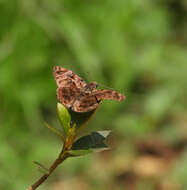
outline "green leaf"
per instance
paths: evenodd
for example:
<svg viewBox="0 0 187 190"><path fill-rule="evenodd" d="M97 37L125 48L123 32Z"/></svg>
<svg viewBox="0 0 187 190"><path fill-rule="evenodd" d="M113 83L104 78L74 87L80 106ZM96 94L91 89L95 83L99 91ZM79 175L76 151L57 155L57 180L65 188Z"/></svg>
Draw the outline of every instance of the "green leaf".
<svg viewBox="0 0 187 190"><path fill-rule="evenodd" d="M44 125L49 129L56 134L61 137L61 138L64 143L64 137L61 131L51 126L45 122L44 121Z"/></svg>
<svg viewBox="0 0 187 190"><path fill-rule="evenodd" d="M93 150L90 149L86 150L71 150L67 152L72 156L80 156L88 154L93 152Z"/></svg>
<svg viewBox="0 0 187 190"><path fill-rule="evenodd" d="M57 103L57 109L60 122L65 133L67 136L67 134L69 130L71 121L71 117L68 111L65 106L60 103Z"/></svg>
<svg viewBox="0 0 187 190"><path fill-rule="evenodd" d="M74 155L78 156L87 154L93 152L99 152L108 149L108 147L105 143L104 141L105 141L110 132L111 131L96 131L98 132L93 132L90 134L86 136L84 136L80 138L73 144L72 148L69 153L73 155Z"/></svg>
<svg viewBox="0 0 187 190"><path fill-rule="evenodd" d="M88 122L91 118L95 112L97 110L93 110L89 112L85 112L83 113L79 112L75 112L71 110L69 110L69 114L70 112L72 122L77 124L77 127L79 130L83 128L87 125Z"/></svg>
<svg viewBox="0 0 187 190"><path fill-rule="evenodd" d="M48 174L49 172L49 170L44 166L40 163L36 161L34 161L34 164L36 164L38 168L39 171L44 174Z"/></svg>

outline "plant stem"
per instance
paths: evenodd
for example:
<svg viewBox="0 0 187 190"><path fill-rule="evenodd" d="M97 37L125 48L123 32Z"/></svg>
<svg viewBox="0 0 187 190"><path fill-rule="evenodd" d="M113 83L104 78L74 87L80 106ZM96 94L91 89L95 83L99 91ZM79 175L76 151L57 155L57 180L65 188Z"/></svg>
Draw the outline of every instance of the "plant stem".
<svg viewBox="0 0 187 190"><path fill-rule="evenodd" d="M67 151L63 148L62 149L62 150L59 155L58 157L53 163L49 169L49 172L48 173L43 175L43 176L30 186L27 190L34 190L40 186L53 172L57 167L59 165L68 157Z"/></svg>

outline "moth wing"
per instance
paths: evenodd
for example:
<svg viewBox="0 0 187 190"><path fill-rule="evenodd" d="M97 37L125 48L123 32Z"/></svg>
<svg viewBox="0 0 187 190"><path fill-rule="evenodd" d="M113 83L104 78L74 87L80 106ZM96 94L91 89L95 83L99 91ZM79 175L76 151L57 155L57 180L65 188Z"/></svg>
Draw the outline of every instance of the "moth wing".
<svg viewBox="0 0 187 190"><path fill-rule="evenodd" d="M58 87L56 93L57 93L57 97L60 102L68 108L70 108L75 100L77 96L79 96L80 93L78 89L76 88L62 87Z"/></svg>
<svg viewBox="0 0 187 190"><path fill-rule="evenodd" d="M59 66L54 66L53 69L53 75L58 87L67 86L69 81L70 81L68 77L67 77L69 72L70 71L66 69Z"/></svg>
<svg viewBox="0 0 187 190"><path fill-rule="evenodd" d="M71 107L77 96L79 96L80 92L80 90L77 86L73 77L75 74L70 70L63 68L59 66L54 66L53 71L54 78L56 81L58 87L56 91L57 97L59 101L67 107Z"/></svg>
<svg viewBox="0 0 187 190"><path fill-rule="evenodd" d="M72 106L72 110L76 112L88 112L93 110L97 108L100 102L98 102L95 96L95 95L90 94L90 95L81 96L77 99L75 101Z"/></svg>
<svg viewBox="0 0 187 190"><path fill-rule="evenodd" d="M95 90L90 94L86 94L81 96L77 99L75 101L72 106L72 110L76 112L88 112L93 110L96 109L102 100L114 100L121 101L125 99L125 96L116 91L112 90Z"/></svg>
<svg viewBox="0 0 187 190"><path fill-rule="evenodd" d="M82 89L84 89L87 85L87 84L82 78L77 75L73 73L73 74L72 78L75 83L77 87L77 88Z"/></svg>
<svg viewBox="0 0 187 190"><path fill-rule="evenodd" d="M75 74L70 70L63 68L59 66L54 66L53 70L53 74L54 78L56 81L58 87L62 87L67 86L71 87L71 84L69 83L74 83L74 86L76 86L76 88L83 89L87 84L82 78Z"/></svg>
<svg viewBox="0 0 187 190"><path fill-rule="evenodd" d="M92 93L96 98L98 101L105 100L112 100L121 101L125 99L125 96L118 92L114 90L97 90Z"/></svg>

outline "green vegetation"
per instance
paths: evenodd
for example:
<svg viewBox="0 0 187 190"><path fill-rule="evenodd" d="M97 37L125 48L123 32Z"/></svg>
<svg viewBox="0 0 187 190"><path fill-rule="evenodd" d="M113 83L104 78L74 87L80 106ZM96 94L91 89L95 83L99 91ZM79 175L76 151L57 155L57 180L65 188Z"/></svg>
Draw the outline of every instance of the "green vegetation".
<svg viewBox="0 0 187 190"><path fill-rule="evenodd" d="M54 126L60 126L56 112L56 85L52 75L52 69L55 64L72 70L88 81L96 81L100 84L100 88L114 88L125 94L128 98L123 102L105 101L96 112L92 120L85 129L89 131L108 130L112 129L114 133L109 143L113 147L112 151L81 157L77 159L72 158L67 160L54 173L45 184L40 187L41 190L73 189L94 190L112 189L119 190L123 189L148 190L176 190L187 189L187 153L186 149L187 139L187 90L186 86L187 76L187 6L185 0L166 0L162 1L132 0L102 0L83 1L77 0L49 1L0 0L0 142L0 190L25 189L31 185L40 175L32 161L42 163L46 168L52 163L59 153L61 146L61 141L44 126L44 121Z"/></svg>

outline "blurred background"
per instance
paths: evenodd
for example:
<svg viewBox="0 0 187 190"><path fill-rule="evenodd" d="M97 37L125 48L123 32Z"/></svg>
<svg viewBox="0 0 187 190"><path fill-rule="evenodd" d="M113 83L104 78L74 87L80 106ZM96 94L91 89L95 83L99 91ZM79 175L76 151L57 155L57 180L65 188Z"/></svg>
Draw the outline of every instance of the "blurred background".
<svg viewBox="0 0 187 190"><path fill-rule="evenodd" d="M55 64L72 70L87 81L97 81L101 87L116 89L127 96L126 101L122 102L104 101L86 129L90 131L108 129L113 131L109 142L112 148L110 151L66 160L39 189L44 190L114 190L187 190L187 100L187 4L186 0L159 0L155 1L143 0L105 0L101 1L97 0L57 0L53 1L47 0L34 0L30 1L20 0L0 0L0 190L25 189L41 176L33 162L37 161L48 167L56 159L61 147L60 140L44 126L43 120L55 127L59 127L56 111L56 84L52 75L52 69Z"/></svg>

